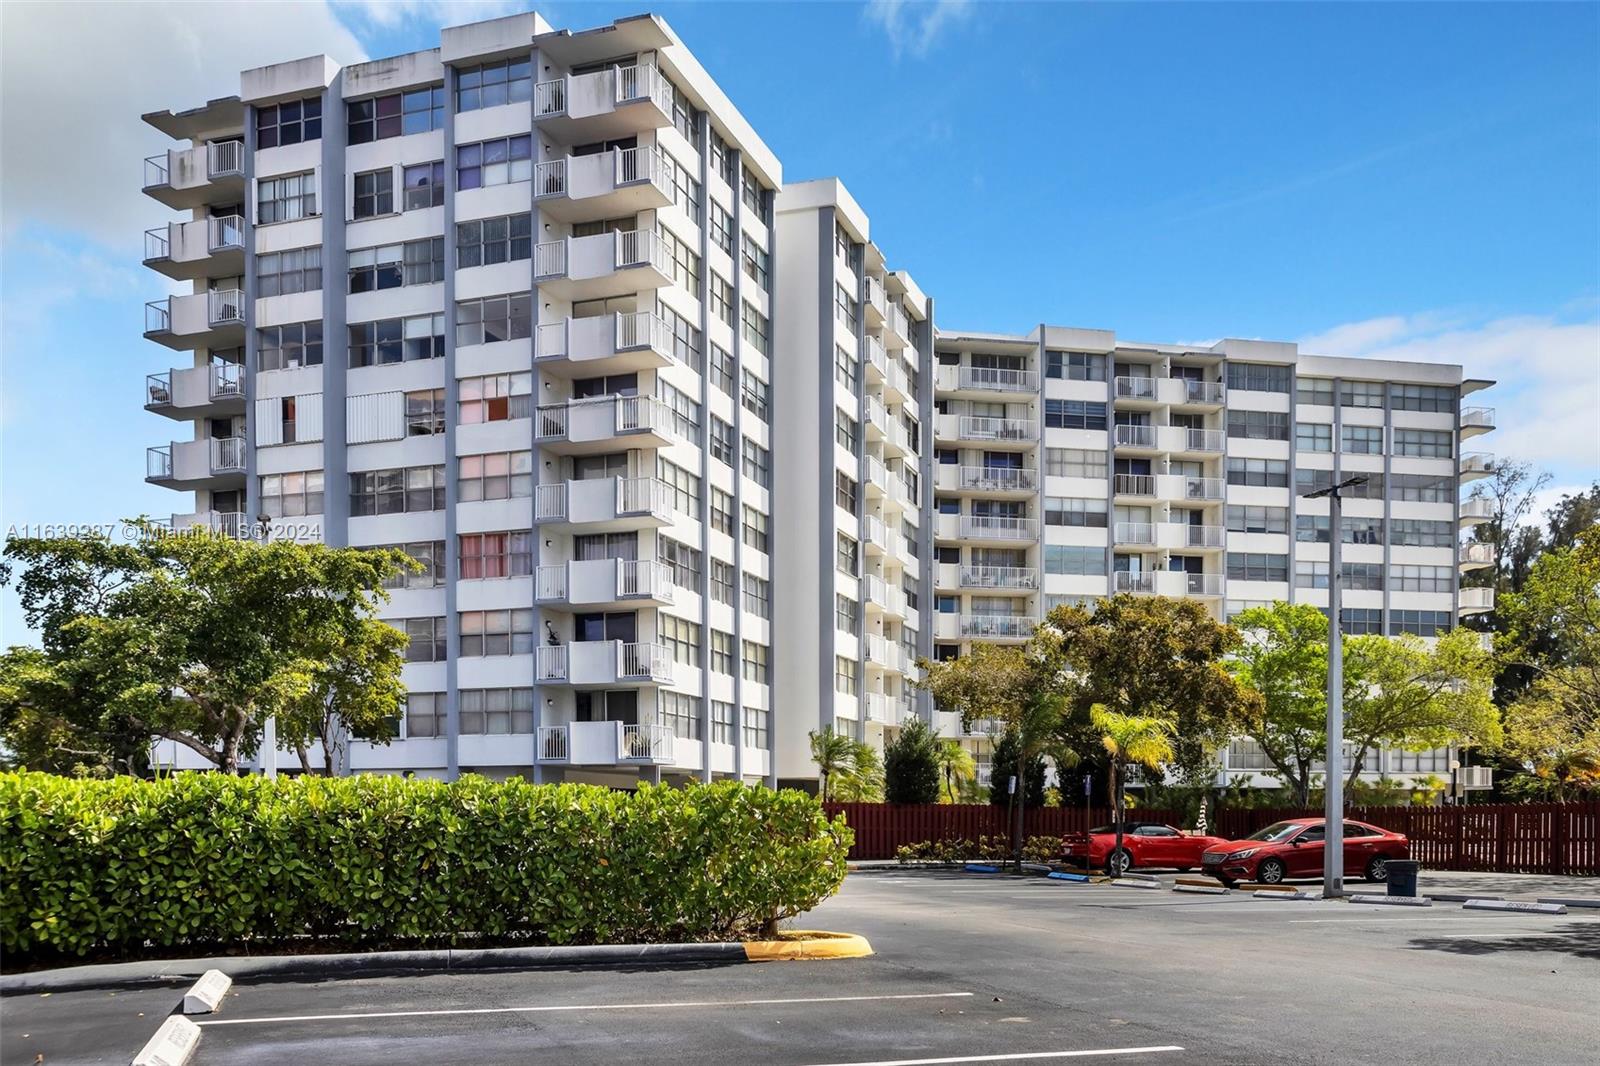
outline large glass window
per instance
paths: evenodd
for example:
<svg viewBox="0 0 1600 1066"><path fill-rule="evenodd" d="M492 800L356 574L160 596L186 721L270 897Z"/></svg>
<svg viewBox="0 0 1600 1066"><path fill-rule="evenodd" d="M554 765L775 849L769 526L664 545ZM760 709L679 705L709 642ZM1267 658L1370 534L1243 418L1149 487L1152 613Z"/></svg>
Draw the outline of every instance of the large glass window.
<svg viewBox="0 0 1600 1066"><path fill-rule="evenodd" d="M1265 487L1286 487L1288 482L1288 464L1283 460L1252 459L1231 457L1226 460L1227 483L1231 485L1241 485Z"/></svg>
<svg viewBox="0 0 1600 1066"><path fill-rule="evenodd" d="M355 145L388 138L440 129L444 127L444 90L442 85L417 89L346 103L348 144Z"/></svg>
<svg viewBox="0 0 1600 1066"><path fill-rule="evenodd" d="M373 171L358 173L354 176L353 189L353 218L361 219L394 213L393 169L386 167Z"/></svg>
<svg viewBox="0 0 1600 1066"><path fill-rule="evenodd" d="M443 510L445 503L445 477L443 465L358 472L350 474L351 512L352 517Z"/></svg>
<svg viewBox="0 0 1600 1066"><path fill-rule="evenodd" d="M298 249L257 255L256 260L257 294L262 297L316 291L322 289L320 245Z"/></svg>
<svg viewBox="0 0 1600 1066"><path fill-rule="evenodd" d="M1291 378L1290 367L1282 365L1228 362L1226 366L1226 386L1228 390L1238 390L1288 393Z"/></svg>
<svg viewBox="0 0 1600 1066"><path fill-rule="evenodd" d="M352 368L444 357L444 314L434 314L350 324L347 328L349 364Z"/></svg>
<svg viewBox="0 0 1600 1066"><path fill-rule="evenodd" d="M533 460L531 451L491 453L458 457L458 491L461 502L523 498L532 496L533 476Z"/></svg>
<svg viewBox="0 0 1600 1066"><path fill-rule="evenodd" d="M255 109L256 121L256 146L258 150L321 139L321 97L317 96L295 101L288 101L275 105L260 106Z"/></svg>
<svg viewBox="0 0 1600 1066"><path fill-rule="evenodd" d="M1099 450L1047 448L1045 452L1046 472L1047 476L1076 477L1103 480L1107 477L1107 457L1104 451Z"/></svg>
<svg viewBox="0 0 1600 1066"><path fill-rule="evenodd" d="M1383 428L1376 426L1361 426L1343 425L1341 429L1341 451L1348 453L1371 454L1381 454L1383 447Z"/></svg>
<svg viewBox="0 0 1600 1066"><path fill-rule="evenodd" d="M261 476L259 483L261 510L270 517L277 518L322 514L324 510L324 473L319 470Z"/></svg>
<svg viewBox="0 0 1600 1066"><path fill-rule="evenodd" d="M457 153L457 190L467 190L530 180L532 176L531 138L528 134L458 146Z"/></svg>
<svg viewBox="0 0 1600 1066"><path fill-rule="evenodd" d="M1107 357L1102 354L1056 351L1046 351L1046 377L1069 380L1106 381Z"/></svg>
<svg viewBox="0 0 1600 1066"><path fill-rule="evenodd" d="M456 112L463 112L507 104L530 101L532 94L532 72L530 58L521 57L459 69L456 96Z"/></svg>
<svg viewBox="0 0 1600 1066"><path fill-rule="evenodd" d="M523 213L460 223L457 226L457 265L462 268L531 259L533 242L531 213Z"/></svg>
<svg viewBox="0 0 1600 1066"><path fill-rule="evenodd" d="M1047 427L1099 430L1105 430L1107 426L1106 412L1108 406L1102 402L1050 399L1045 400L1045 418Z"/></svg>
<svg viewBox="0 0 1600 1066"><path fill-rule="evenodd" d="M1227 435L1232 438L1275 440L1288 440L1288 417L1287 413L1234 409L1229 409L1227 416Z"/></svg>
<svg viewBox="0 0 1600 1066"><path fill-rule="evenodd" d="M532 375L528 371L461 379L460 384L458 414L460 424L466 425L510 420L530 417L532 404Z"/></svg>
<svg viewBox="0 0 1600 1066"><path fill-rule="evenodd" d="M322 321L315 321L260 328L257 332L257 368L263 371L321 365L323 360Z"/></svg>
<svg viewBox="0 0 1600 1066"><path fill-rule="evenodd" d="M533 730L533 688L497 688L493 689L462 689L459 694L459 717L460 733L464 735L490 735L531 734Z"/></svg>
<svg viewBox="0 0 1600 1066"><path fill-rule="evenodd" d="M442 587L445 581L446 559L445 545L443 541L411 542L378 546L400 551L422 567L415 572L408 568L384 581L384 588L392 590L399 589L424 589Z"/></svg>
<svg viewBox="0 0 1600 1066"><path fill-rule="evenodd" d="M530 338L532 328L532 298L527 292L457 302L456 345L462 347L472 345Z"/></svg>
<svg viewBox="0 0 1600 1066"><path fill-rule="evenodd" d="M1450 458L1453 454L1453 434L1447 431L1396 428L1394 432L1394 454L1398 455L1435 458Z"/></svg>
<svg viewBox="0 0 1600 1066"><path fill-rule="evenodd" d="M403 168L404 210L408 211L441 206L444 198L445 186L442 160L429 163L410 165Z"/></svg>
<svg viewBox="0 0 1600 1066"><path fill-rule="evenodd" d="M1453 387L1410 384L1391 384L1389 388L1390 406L1395 410L1454 413L1457 407L1457 390Z"/></svg>
<svg viewBox="0 0 1600 1066"><path fill-rule="evenodd" d="M257 224L263 225L317 216L317 183L314 171L257 180Z"/></svg>
<svg viewBox="0 0 1600 1066"><path fill-rule="evenodd" d="M1227 576L1231 579L1259 581L1287 582L1288 578L1287 556L1282 554L1258 553L1230 553L1226 557Z"/></svg>
<svg viewBox="0 0 1600 1066"><path fill-rule="evenodd" d="M1274 534L1286 534L1288 509L1283 507L1228 505L1226 509L1225 519L1227 530L1231 532Z"/></svg>
<svg viewBox="0 0 1600 1066"><path fill-rule="evenodd" d="M1378 382L1342 381L1339 388L1340 405L1347 407L1382 409L1384 405L1385 389L1384 385Z"/></svg>
<svg viewBox="0 0 1600 1066"><path fill-rule="evenodd" d="M458 538L460 575L463 580L495 579L531 575L533 571L533 533L510 531L504 532L462 535Z"/></svg>

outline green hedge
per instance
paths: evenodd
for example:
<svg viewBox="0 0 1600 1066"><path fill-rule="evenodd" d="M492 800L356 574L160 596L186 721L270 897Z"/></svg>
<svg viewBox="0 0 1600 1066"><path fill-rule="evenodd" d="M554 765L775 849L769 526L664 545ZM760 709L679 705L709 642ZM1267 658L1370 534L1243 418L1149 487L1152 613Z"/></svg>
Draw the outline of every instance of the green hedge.
<svg viewBox="0 0 1600 1066"><path fill-rule="evenodd" d="M9 963L89 956L133 957L312 936L355 947L517 942L555 944L701 940L740 936L813 907L839 888L852 835L841 816L830 823L814 797L726 783L680 789L646 786L630 794L593 786L496 783L472 775L454 783L384 777L278 779L188 773L157 781L69 779L40 773L0 774L0 945Z"/></svg>

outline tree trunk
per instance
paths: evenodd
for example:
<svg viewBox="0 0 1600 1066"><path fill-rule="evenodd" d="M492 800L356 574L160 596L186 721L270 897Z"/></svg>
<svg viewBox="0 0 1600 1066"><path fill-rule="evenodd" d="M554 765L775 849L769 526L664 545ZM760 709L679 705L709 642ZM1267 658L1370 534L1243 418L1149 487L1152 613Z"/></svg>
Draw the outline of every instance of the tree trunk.
<svg viewBox="0 0 1600 1066"><path fill-rule="evenodd" d="M301 765L302 771L308 775L312 772L308 752L304 745L296 744L295 748Z"/></svg>
<svg viewBox="0 0 1600 1066"><path fill-rule="evenodd" d="M1351 770L1345 783L1344 792L1345 801L1347 806L1350 791L1356 783L1364 767L1364 754L1367 746L1363 744L1357 749L1357 753L1352 762Z"/></svg>
<svg viewBox="0 0 1600 1066"><path fill-rule="evenodd" d="M1022 751L1022 745L1018 743L1017 786L1015 797L1015 819L1013 831L1013 843L1017 872L1021 873L1022 851L1022 842L1025 804L1025 781L1024 772L1026 759Z"/></svg>

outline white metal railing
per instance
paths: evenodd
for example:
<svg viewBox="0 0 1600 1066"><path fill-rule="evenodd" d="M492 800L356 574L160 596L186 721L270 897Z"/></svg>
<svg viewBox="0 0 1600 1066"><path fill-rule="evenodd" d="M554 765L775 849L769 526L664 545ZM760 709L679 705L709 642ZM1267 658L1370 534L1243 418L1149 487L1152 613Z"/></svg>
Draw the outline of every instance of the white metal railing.
<svg viewBox="0 0 1600 1066"><path fill-rule="evenodd" d="M656 560L619 560L617 593L619 598L640 597L671 600L673 587L671 566Z"/></svg>
<svg viewBox="0 0 1600 1066"><path fill-rule="evenodd" d="M661 106L663 111L668 111L665 78L654 64L635 64L615 68L615 103L621 103L649 99Z"/></svg>
<svg viewBox="0 0 1600 1066"><path fill-rule="evenodd" d="M239 437L213 438L211 442L211 458L210 467L213 474L244 471L245 465L245 440Z"/></svg>
<svg viewBox="0 0 1600 1066"><path fill-rule="evenodd" d="M220 289L208 291L208 322L213 325L226 323L243 322L244 295L239 289Z"/></svg>
<svg viewBox="0 0 1600 1066"><path fill-rule="evenodd" d="M1226 432L1222 430L1187 428L1186 433L1186 451L1195 452L1224 452L1226 444Z"/></svg>
<svg viewBox="0 0 1600 1066"><path fill-rule="evenodd" d="M570 755L568 727L564 725L555 726L539 726L537 733L537 753L540 761L551 762L566 762Z"/></svg>
<svg viewBox="0 0 1600 1066"><path fill-rule="evenodd" d="M543 564L536 569L536 598L540 600L561 601L567 599L567 564Z"/></svg>
<svg viewBox="0 0 1600 1066"><path fill-rule="evenodd" d="M1155 448L1156 442L1157 426L1119 424L1114 427L1115 444L1119 446L1147 448Z"/></svg>
<svg viewBox="0 0 1600 1066"><path fill-rule="evenodd" d="M664 244L654 230L637 229L629 231L618 231L615 236L615 268L619 270L638 266L653 266L664 273L668 273L664 259Z"/></svg>
<svg viewBox="0 0 1600 1066"><path fill-rule="evenodd" d="M675 165L669 156L656 147L648 146L613 149L613 179L616 187L643 182L649 182L670 197L675 184Z"/></svg>
<svg viewBox="0 0 1600 1066"><path fill-rule="evenodd" d="M1458 562L1464 564L1476 564L1491 565L1494 561L1494 552L1492 544L1485 542L1466 542L1459 545Z"/></svg>
<svg viewBox="0 0 1600 1066"><path fill-rule="evenodd" d="M887 424L888 420L887 412L882 402L875 397L867 396L865 406L865 417L868 424L882 431Z"/></svg>
<svg viewBox="0 0 1600 1066"><path fill-rule="evenodd" d="M868 484L886 490L888 477L886 468L881 460L869 454L866 459L867 479Z"/></svg>
<svg viewBox="0 0 1600 1066"><path fill-rule="evenodd" d="M243 247L244 241L244 221L242 216L236 214L223 216L208 218L208 250L215 251L226 248Z"/></svg>
<svg viewBox="0 0 1600 1066"><path fill-rule="evenodd" d="M670 510L670 490L666 483L655 477L617 478L617 514L627 514L649 512L662 512Z"/></svg>
<svg viewBox="0 0 1600 1066"><path fill-rule="evenodd" d="M1475 473L1486 474L1493 472L1494 454L1483 452L1463 452L1459 458L1459 472L1463 474Z"/></svg>
<svg viewBox="0 0 1600 1066"><path fill-rule="evenodd" d="M242 141L229 140L207 144L207 166L208 178L243 173L244 146Z"/></svg>
<svg viewBox="0 0 1600 1066"><path fill-rule="evenodd" d="M1153 524L1144 522L1116 522L1114 526L1113 537L1114 542L1120 544L1151 545L1155 544L1155 528Z"/></svg>
<svg viewBox="0 0 1600 1066"><path fill-rule="evenodd" d="M641 347L648 347L669 356L674 355L673 333L665 321L653 312L643 311L627 313L617 312L616 325L616 347L618 351Z"/></svg>
<svg viewBox="0 0 1600 1066"><path fill-rule="evenodd" d="M240 539L249 532L246 515L241 512L213 512L209 523L211 530L232 539Z"/></svg>
<svg viewBox="0 0 1600 1066"><path fill-rule="evenodd" d="M210 398L214 400L223 398L242 397L244 388L243 375L243 367L238 364L229 363L212 365L208 386Z"/></svg>
<svg viewBox="0 0 1600 1066"><path fill-rule="evenodd" d="M1003 516L971 515L961 515L960 530L962 536L1004 539L1032 539L1036 536L1037 524L1035 519Z"/></svg>
<svg viewBox="0 0 1600 1066"><path fill-rule="evenodd" d="M1194 525L1179 522L1172 524L1184 531L1182 537L1187 547L1222 547L1225 541L1226 527L1210 525Z"/></svg>
<svg viewBox="0 0 1600 1066"><path fill-rule="evenodd" d="M993 614L972 614L960 616L961 636L973 637L1027 638L1032 632L1036 623L1031 617Z"/></svg>
<svg viewBox="0 0 1600 1066"><path fill-rule="evenodd" d="M1463 611L1472 610L1477 611L1492 610L1495 603L1495 590L1490 587L1468 587L1459 589L1459 606Z"/></svg>
<svg viewBox="0 0 1600 1066"><path fill-rule="evenodd" d="M1007 391L1014 392L1033 392L1038 390L1038 376L1036 371L1012 369L969 366L959 367L959 382L962 389Z"/></svg>
<svg viewBox="0 0 1600 1066"><path fill-rule="evenodd" d="M535 485L535 521L563 521L567 516L567 485L564 481Z"/></svg>
<svg viewBox="0 0 1600 1066"><path fill-rule="evenodd" d="M1184 477L1184 499L1195 500L1199 499L1210 500L1218 500L1223 498L1225 493L1225 481L1221 478L1199 477Z"/></svg>
<svg viewBox="0 0 1600 1066"><path fill-rule="evenodd" d="M1495 425L1495 409L1487 407L1470 407L1461 409L1460 416L1460 425L1464 428L1476 428L1493 429Z"/></svg>
<svg viewBox="0 0 1600 1066"><path fill-rule="evenodd" d="M1035 470L1022 468L963 466L960 470L959 484L962 489L997 491L1033 491L1038 484Z"/></svg>
<svg viewBox="0 0 1600 1066"><path fill-rule="evenodd" d="M565 239L551 242L543 242L536 245L534 251L534 272L536 277L541 278L561 277L567 273L567 245Z"/></svg>
<svg viewBox="0 0 1600 1066"><path fill-rule="evenodd" d="M1458 513L1462 519L1477 519L1488 520L1494 518L1494 505L1487 497L1472 497L1462 502Z"/></svg>
<svg viewBox="0 0 1600 1066"><path fill-rule="evenodd" d="M145 244L144 261L170 258L170 225L162 226L145 231Z"/></svg>
<svg viewBox="0 0 1600 1066"><path fill-rule="evenodd" d="M888 372L888 359L882 343L876 337L868 336L865 340L865 360L866 365L876 370L880 376L886 377Z"/></svg>
<svg viewBox="0 0 1600 1066"><path fill-rule="evenodd" d="M147 375L146 382L147 399L145 406L163 406L172 403L171 371Z"/></svg>
<svg viewBox="0 0 1600 1066"><path fill-rule="evenodd" d="M629 762L637 761L668 762L673 761L675 735L668 727L656 724L623 724L618 760Z"/></svg>
<svg viewBox="0 0 1600 1066"><path fill-rule="evenodd" d="M541 117L562 114L566 111L566 87L565 78L542 81L535 85L535 115Z"/></svg>
<svg viewBox="0 0 1600 1066"><path fill-rule="evenodd" d="M910 334L908 323L908 316L898 303L892 301L887 303L884 309L885 331L901 339L909 338Z"/></svg>
<svg viewBox="0 0 1600 1066"><path fill-rule="evenodd" d="M866 275L864 279L865 305L882 315L886 306L886 296L882 281L870 275Z"/></svg>
<svg viewBox="0 0 1600 1066"><path fill-rule="evenodd" d="M1155 492L1155 475L1129 474L1118 473L1114 475L1114 494L1125 496L1153 496Z"/></svg>
<svg viewBox="0 0 1600 1066"><path fill-rule="evenodd" d="M1031 420L994 417L990 416L961 416L958 426L958 433L961 438L973 440L1031 440L1037 437L1036 423Z"/></svg>
<svg viewBox="0 0 1600 1066"><path fill-rule="evenodd" d="M1155 593L1156 575L1154 571L1142 572L1133 572L1119 571L1114 573L1114 587L1116 592Z"/></svg>
<svg viewBox="0 0 1600 1066"><path fill-rule="evenodd" d="M170 297L145 303L145 333L164 332L171 332L171 320Z"/></svg>
<svg viewBox="0 0 1600 1066"><path fill-rule="evenodd" d="M615 401L615 427L617 434L645 431L656 431L664 434L670 424L670 413L664 402L653 396L616 396Z"/></svg>
<svg viewBox="0 0 1600 1066"><path fill-rule="evenodd" d="M867 692L866 697L867 720L889 724L889 700L886 694L879 692Z"/></svg>
<svg viewBox="0 0 1600 1066"><path fill-rule="evenodd" d="M536 648L536 678L541 681L565 681L568 677L568 645L549 646L541 645Z"/></svg>
<svg viewBox="0 0 1600 1066"><path fill-rule="evenodd" d="M567 158L561 158L536 163L534 169L534 197L555 196L563 196L567 194Z"/></svg>
<svg viewBox="0 0 1600 1066"><path fill-rule="evenodd" d="M1225 394L1223 383L1188 379L1183 379L1185 387L1185 402L1192 403L1219 404L1223 402Z"/></svg>
<svg viewBox="0 0 1600 1066"><path fill-rule="evenodd" d="M166 479L172 477L173 469L171 445L147 447L147 479Z"/></svg>
<svg viewBox="0 0 1600 1066"><path fill-rule="evenodd" d="M144 169L143 188L149 188L170 185L169 156L166 152L155 156L147 157L144 161Z"/></svg>
<svg viewBox="0 0 1600 1066"><path fill-rule="evenodd" d="M885 527L881 518L871 514L864 516L863 522L865 537L869 547L882 545L885 534Z"/></svg>
<svg viewBox="0 0 1600 1066"><path fill-rule="evenodd" d="M1157 387L1155 378L1138 376L1117 376L1114 380L1114 395L1118 398L1145 399L1155 400Z"/></svg>
<svg viewBox="0 0 1600 1066"><path fill-rule="evenodd" d="M959 578L961 587L1033 589L1038 587L1038 570L1030 567L985 566L968 566L961 569Z"/></svg>
<svg viewBox="0 0 1600 1066"><path fill-rule="evenodd" d="M1222 574L1194 573L1185 573L1186 593L1190 595L1213 596L1221 595L1223 578Z"/></svg>
<svg viewBox="0 0 1600 1066"><path fill-rule="evenodd" d="M647 642L626 642L619 645L620 659L618 669L619 678L635 679L642 678L670 678L672 671L672 654L665 645Z"/></svg>
<svg viewBox="0 0 1600 1066"><path fill-rule="evenodd" d="M535 411L535 438L539 440L558 440L566 437L568 426L568 406L564 403L548 405L540 405Z"/></svg>

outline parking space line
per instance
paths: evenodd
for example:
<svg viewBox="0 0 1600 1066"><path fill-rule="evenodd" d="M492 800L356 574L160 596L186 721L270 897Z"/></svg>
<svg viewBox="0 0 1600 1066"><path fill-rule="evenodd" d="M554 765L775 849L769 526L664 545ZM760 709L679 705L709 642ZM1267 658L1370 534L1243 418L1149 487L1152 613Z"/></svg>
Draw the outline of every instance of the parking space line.
<svg viewBox="0 0 1600 1066"><path fill-rule="evenodd" d="M1418 916L1414 917L1402 916L1381 918L1377 917L1350 918L1310 919L1289 920L1289 924L1322 924L1345 923L1380 924L1427 922L1476 922L1495 921L1493 917L1483 916ZM1506 912L1506 917L1527 917L1513 912ZM1584 922L1580 920L1580 924L1595 924L1599 919Z"/></svg>
<svg viewBox="0 0 1600 1066"><path fill-rule="evenodd" d="M1081 1058L1138 1055L1183 1051L1184 1047L1173 1045L1156 1046L1077 1050L1069 1051L1012 1053L911 1059L859 1061L844 1063L817 1064L817 1066L942 1066L950 1064L1054 1060L1073 1058Z"/></svg>
<svg viewBox="0 0 1600 1066"><path fill-rule="evenodd" d="M1569 934L1550 932L1531 932L1498 931L1494 932L1464 933L1451 933L1431 934L1434 939L1518 939L1563 937Z"/></svg>
<svg viewBox="0 0 1600 1066"><path fill-rule="evenodd" d="M202 1026L244 1025L393 1018L574 1012L592 1011L698 1009L725 1007L768 1006L962 998L974 996L973 992L944 992L937 993L895 994L757 999L734 1001L677 1001L479 1008L461 1008L331 1014L212 1019L197 1023Z"/></svg>

